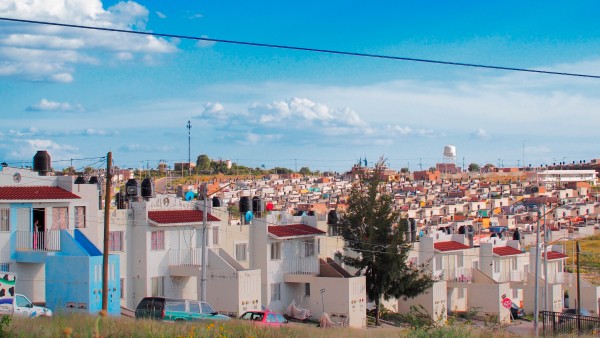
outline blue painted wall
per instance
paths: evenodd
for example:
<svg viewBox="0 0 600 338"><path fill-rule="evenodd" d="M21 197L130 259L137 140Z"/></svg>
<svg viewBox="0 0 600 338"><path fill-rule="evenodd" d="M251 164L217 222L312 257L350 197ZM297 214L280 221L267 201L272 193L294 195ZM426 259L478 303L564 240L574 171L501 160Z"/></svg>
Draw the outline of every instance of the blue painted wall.
<svg viewBox="0 0 600 338"><path fill-rule="evenodd" d="M75 311L95 314L102 309L102 256L76 256L58 255L48 257L46 264L46 303L48 307L57 313L71 312ZM109 254L108 311L110 315L120 316L120 275L119 256Z"/></svg>

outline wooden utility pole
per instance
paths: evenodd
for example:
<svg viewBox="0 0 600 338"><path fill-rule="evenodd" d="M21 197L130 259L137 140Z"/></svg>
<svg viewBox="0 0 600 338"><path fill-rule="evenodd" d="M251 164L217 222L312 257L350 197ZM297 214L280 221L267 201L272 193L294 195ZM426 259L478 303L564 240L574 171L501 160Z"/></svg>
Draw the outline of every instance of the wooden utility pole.
<svg viewBox="0 0 600 338"><path fill-rule="evenodd" d="M109 230L110 220L111 183L112 152L108 152L107 157L106 181L106 185L104 209L104 234L103 257L102 302L102 310L108 311L108 276L109 268L108 270L109 262L109 240L110 234Z"/></svg>

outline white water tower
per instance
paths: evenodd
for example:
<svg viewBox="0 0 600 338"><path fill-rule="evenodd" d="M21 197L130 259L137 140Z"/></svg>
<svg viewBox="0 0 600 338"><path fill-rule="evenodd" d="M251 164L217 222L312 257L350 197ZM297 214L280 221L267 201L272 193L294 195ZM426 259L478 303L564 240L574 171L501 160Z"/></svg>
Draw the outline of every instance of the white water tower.
<svg viewBox="0 0 600 338"><path fill-rule="evenodd" d="M456 160L456 147L452 145L445 145L444 148L443 152L444 160L445 163L452 163L454 164Z"/></svg>

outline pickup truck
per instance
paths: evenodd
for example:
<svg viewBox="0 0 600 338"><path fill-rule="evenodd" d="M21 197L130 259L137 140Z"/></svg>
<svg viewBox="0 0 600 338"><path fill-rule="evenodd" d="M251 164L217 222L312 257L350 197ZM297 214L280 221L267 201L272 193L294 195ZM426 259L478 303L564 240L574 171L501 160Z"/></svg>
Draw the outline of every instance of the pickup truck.
<svg viewBox="0 0 600 338"><path fill-rule="evenodd" d="M34 305L25 295L15 293L16 279L16 274L4 273L0 276L0 315L9 315L24 316L32 318L43 316L48 317L52 317L52 311L44 307Z"/></svg>

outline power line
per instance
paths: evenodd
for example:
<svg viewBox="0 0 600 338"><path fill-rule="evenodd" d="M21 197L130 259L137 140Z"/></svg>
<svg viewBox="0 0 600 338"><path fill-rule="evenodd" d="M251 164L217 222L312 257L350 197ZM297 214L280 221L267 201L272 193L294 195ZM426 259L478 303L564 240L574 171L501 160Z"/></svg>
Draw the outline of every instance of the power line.
<svg viewBox="0 0 600 338"><path fill-rule="evenodd" d="M489 65L469 63L406 57L388 55L354 52L304 47L234 40L202 37L164 33L134 31L129 30L79 25L51 22L0 17L0 20L6 21L63 27L112 32L142 35L200 41L216 42L228 44L281 49L331 54L350 56L384 59L426 63L454 66L468 67L521 72L566 76L600 79L600 75L596 75L550 71L538 70L514 67Z"/></svg>

